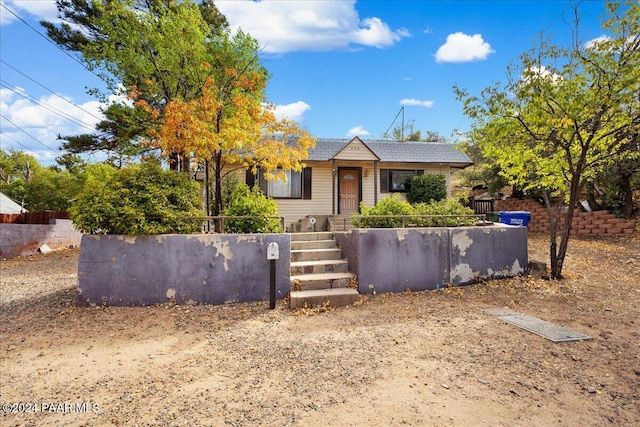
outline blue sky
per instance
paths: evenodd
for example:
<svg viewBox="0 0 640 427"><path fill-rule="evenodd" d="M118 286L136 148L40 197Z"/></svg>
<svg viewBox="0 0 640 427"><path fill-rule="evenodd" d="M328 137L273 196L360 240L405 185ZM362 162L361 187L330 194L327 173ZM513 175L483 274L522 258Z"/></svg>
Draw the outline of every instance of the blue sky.
<svg viewBox="0 0 640 427"><path fill-rule="evenodd" d="M494 82L505 81L507 65L521 53L530 49L543 33L560 46L572 43L571 10L569 1L417 1L368 0L364 1L259 1L217 0L217 4L234 29L240 27L258 40L263 47L262 61L272 76L267 89L268 101L276 105L278 113L294 120L316 137L377 139L383 136L403 105L405 122L414 121L415 129L436 131L446 137L469 130L470 124L452 90L455 84L475 95ZM56 20L55 0L2 1L0 8L0 141L2 149L26 151L36 156L41 163L48 164L59 154L57 134L72 135L90 132L100 117L100 102L86 93L88 88L103 86L98 78L44 37L45 31L39 24L39 19ZM604 1L583 1L580 7L581 18L580 41L584 43L605 35L599 22L604 10Z"/></svg>

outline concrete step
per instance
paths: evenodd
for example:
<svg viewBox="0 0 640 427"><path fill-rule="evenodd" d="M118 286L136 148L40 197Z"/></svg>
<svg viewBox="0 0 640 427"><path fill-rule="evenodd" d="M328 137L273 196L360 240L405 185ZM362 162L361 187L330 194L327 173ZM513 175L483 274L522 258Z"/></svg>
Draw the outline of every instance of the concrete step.
<svg viewBox="0 0 640 427"><path fill-rule="evenodd" d="M333 289L297 291L292 291L290 294L290 307L293 309L307 305L311 307L320 306L326 303L327 304L334 307L340 307L350 305L359 300L359 294L356 288L335 288Z"/></svg>
<svg viewBox="0 0 640 427"><path fill-rule="evenodd" d="M291 242L298 241L322 240L328 240L333 239L333 233L329 232L305 232L301 233L291 233Z"/></svg>
<svg viewBox="0 0 640 427"><path fill-rule="evenodd" d="M332 248L328 249L299 250L291 250L291 262L306 261L331 260L337 260L341 259L342 255L341 249L337 248Z"/></svg>
<svg viewBox="0 0 640 427"><path fill-rule="evenodd" d="M348 271L348 261L340 259L342 260L329 260L307 261L290 262L290 269L291 275L314 274L328 272L343 273Z"/></svg>
<svg viewBox="0 0 640 427"><path fill-rule="evenodd" d="M337 217L330 217L328 221L328 230L333 232L334 231L347 231L353 229L353 224L352 226L351 218L346 216L345 217L339 216Z"/></svg>
<svg viewBox="0 0 640 427"><path fill-rule="evenodd" d="M291 281L291 289L304 290L314 290L338 288L345 288L349 286L354 276L352 273L346 272L341 272L339 273L321 273L297 275L293 275L290 277Z"/></svg>
<svg viewBox="0 0 640 427"><path fill-rule="evenodd" d="M300 250L321 249L325 249L336 248L336 244L335 240L332 239L328 240L320 240L298 241L291 241L291 250Z"/></svg>

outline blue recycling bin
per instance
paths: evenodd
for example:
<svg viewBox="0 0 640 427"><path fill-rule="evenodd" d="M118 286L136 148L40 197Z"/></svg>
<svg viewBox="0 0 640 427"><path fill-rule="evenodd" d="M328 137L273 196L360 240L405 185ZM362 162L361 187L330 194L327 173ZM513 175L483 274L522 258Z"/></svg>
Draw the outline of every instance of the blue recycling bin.
<svg viewBox="0 0 640 427"><path fill-rule="evenodd" d="M510 225L514 225L527 226L531 216L530 212L526 211L502 211L498 213L500 222L506 224Z"/></svg>

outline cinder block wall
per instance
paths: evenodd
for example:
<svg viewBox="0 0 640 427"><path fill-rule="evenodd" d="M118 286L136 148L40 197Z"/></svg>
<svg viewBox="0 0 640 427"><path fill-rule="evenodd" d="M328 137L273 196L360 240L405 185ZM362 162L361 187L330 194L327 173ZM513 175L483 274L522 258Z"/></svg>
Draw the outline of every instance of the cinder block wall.
<svg viewBox="0 0 640 427"><path fill-rule="evenodd" d="M79 286L79 303L85 305L107 305L116 306L149 305L174 301L179 304L218 304L270 300L270 262L266 256L267 245L272 242L278 243L280 258L275 262L276 282L276 298L281 299L288 295L290 287L290 234L207 234L181 235L131 236L107 235L102 236L84 235L82 240L78 272Z"/></svg>
<svg viewBox="0 0 640 427"><path fill-rule="evenodd" d="M54 219L49 225L31 224L0 224L0 257L5 258L10 258L20 256L30 255L36 252L42 245L47 244L51 249L56 249L73 245L78 245L81 243L82 233L75 229L71 221L63 219Z"/></svg>
<svg viewBox="0 0 640 427"><path fill-rule="evenodd" d="M615 215L603 210L603 211L588 212L576 211L572 223L572 228L573 232L579 235L625 235L632 234L635 228L635 224L633 220L629 220L622 218L616 218ZM545 207L533 199L506 199L496 201L494 207L496 211L529 211L531 214L531 219L528 225L529 231L534 232L549 232L549 224L547 212Z"/></svg>
<svg viewBox="0 0 640 427"><path fill-rule="evenodd" d="M431 290L450 285L464 285L483 279L513 276L524 273L528 263L527 236L527 227L496 225L482 227L386 229L355 229L350 232L338 232L334 233L337 242L349 262L349 269L357 275L360 293L376 293Z"/></svg>

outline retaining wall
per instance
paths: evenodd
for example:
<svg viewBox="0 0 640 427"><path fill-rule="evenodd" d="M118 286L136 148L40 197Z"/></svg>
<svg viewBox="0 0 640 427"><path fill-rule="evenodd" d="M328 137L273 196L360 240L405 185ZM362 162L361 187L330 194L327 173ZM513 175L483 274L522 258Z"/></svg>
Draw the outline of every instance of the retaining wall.
<svg viewBox="0 0 640 427"><path fill-rule="evenodd" d="M359 293L374 293L432 290L450 285L464 285L483 279L513 276L524 273L528 263L527 240L527 228L500 225L481 227L382 229L355 229L350 232L335 232L336 240L349 262L349 269L358 276Z"/></svg>
<svg viewBox="0 0 640 427"><path fill-rule="evenodd" d="M37 252L40 247L45 244L52 249L56 249L73 245L78 245L81 243L82 233L75 229L70 220L60 219L53 219L49 225L33 224L26 224L4 223L0 224L0 257L5 258L10 258L19 256L30 255Z"/></svg>
<svg viewBox="0 0 640 427"><path fill-rule="evenodd" d="M622 218L617 218L612 214L605 210L592 212L585 212L576 210L572 223L572 232L581 235L624 235L633 234L635 227L634 221ZM548 215L545 207L533 199L507 199L495 201L494 208L497 211L528 211L532 214L528 226L529 230L533 232L549 232L549 226Z"/></svg>
<svg viewBox="0 0 640 427"><path fill-rule="evenodd" d="M270 263L266 257L267 244L273 242L278 243L280 256L276 263L276 298L281 299L288 295L290 288L290 234L208 234L204 235L163 235L134 237L111 235L100 236L84 235L82 239L79 264L79 303L87 305L99 305L104 304L114 306L148 305L173 301L180 304L200 303L217 304L256 301L268 301L270 296Z"/></svg>

